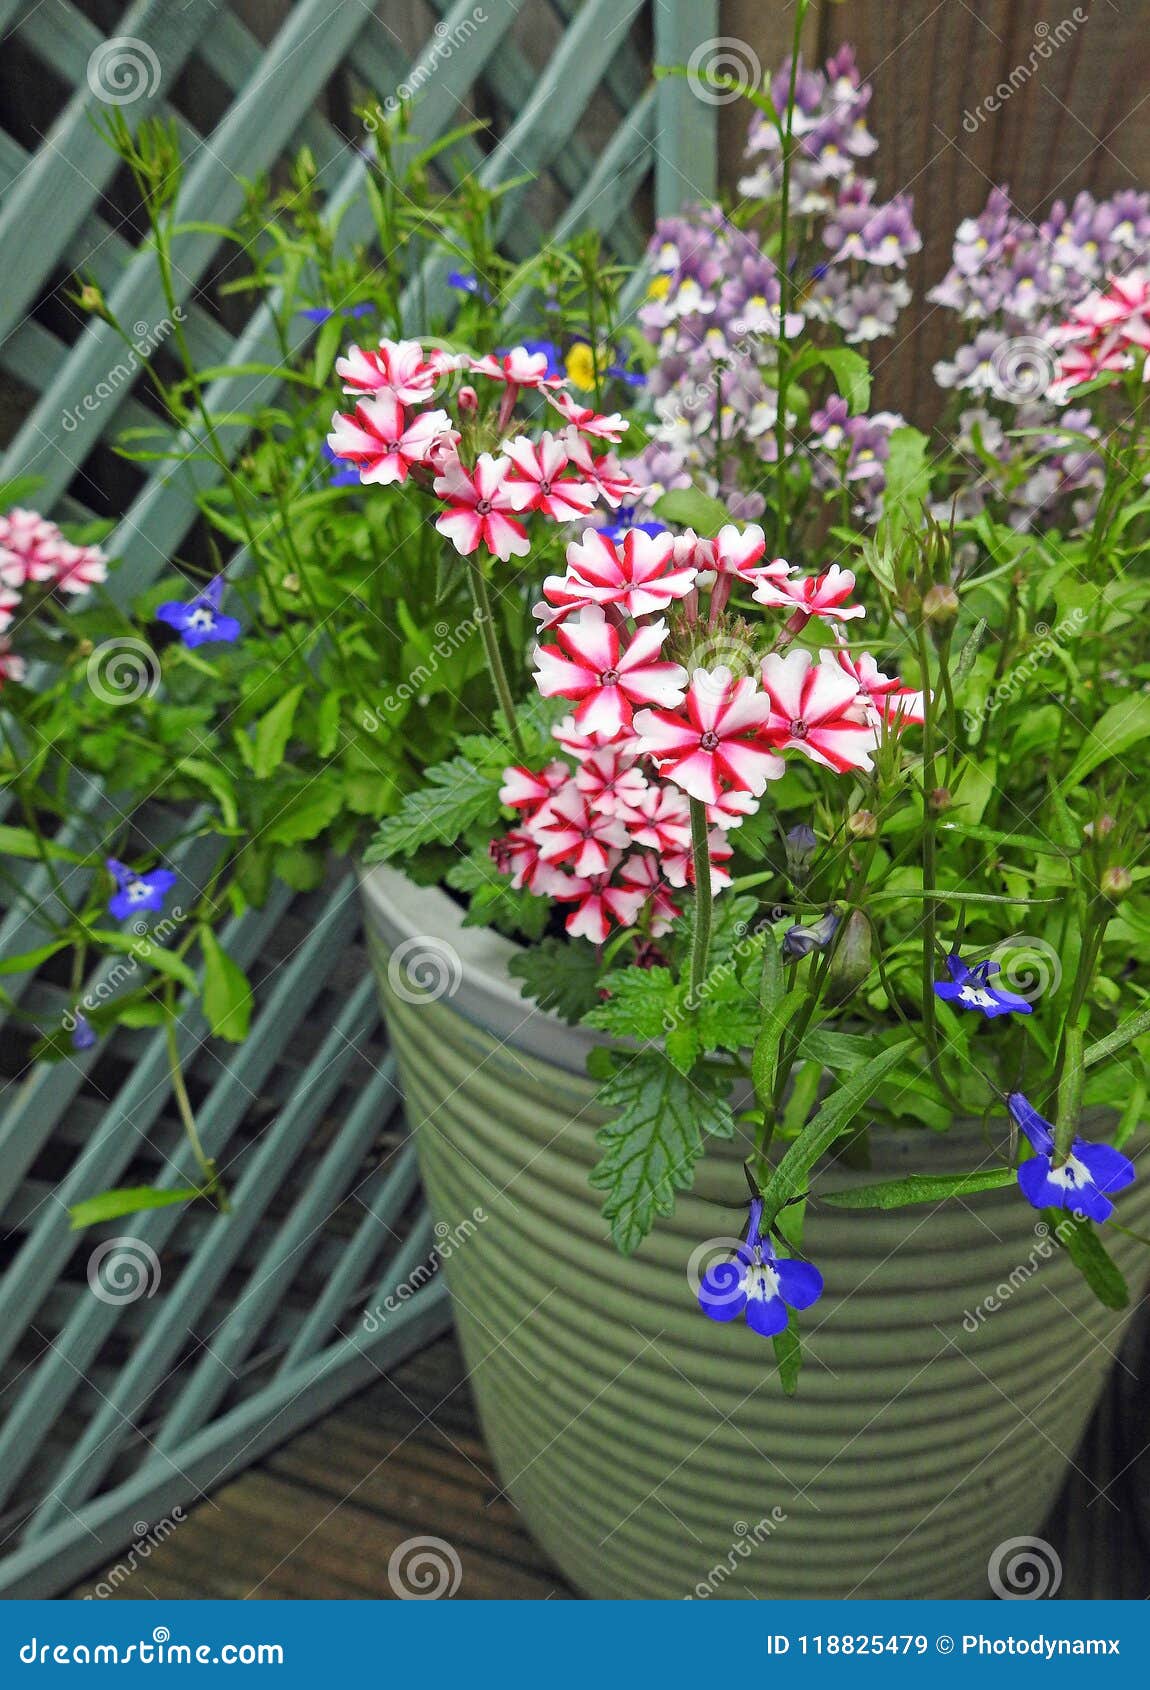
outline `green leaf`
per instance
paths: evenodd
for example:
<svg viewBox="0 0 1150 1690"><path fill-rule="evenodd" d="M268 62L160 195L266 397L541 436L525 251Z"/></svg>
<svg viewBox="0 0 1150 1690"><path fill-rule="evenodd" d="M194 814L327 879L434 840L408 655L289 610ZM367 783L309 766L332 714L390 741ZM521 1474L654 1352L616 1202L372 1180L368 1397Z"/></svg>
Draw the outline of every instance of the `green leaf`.
<svg viewBox="0 0 1150 1690"><path fill-rule="evenodd" d="M790 1323L781 1332L774 1335L772 1342L781 1386L785 1395L792 1396L796 1394L802 1362L802 1351L801 1338L792 1315Z"/></svg>
<svg viewBox="0 0 1150 1690"><path fill-rule="evenodd" d="M796 988L782 997L773 1007L764 1011L752 1053L752 1083L756 1098L764 1110L772 1106L780 1043L787 1027L806 999L807 994L804 988Z"/></svg>
<svg viewBox="0 0 1150 1690"><path fill-rule="evenodd" d="M665 493L655 504L654 511L660 521L693 530L702 537L712 538L732 520L725 506L718 500L696 488L684 488Z"/></svg>
<svg viewBox="0 0 1150 1690"><path fill-rule="evenodd" d="M213 1035L237 1043L242 1042L249 1030L253 999L250 985L244 972L226 952L210 926L203 924L198 928L204 967L203 1010Z"/></svg>
<svg viewBox="0 0 1150 1690"><path fill-rule="evenodd" d="M1064 1210L1046 1209L1042 1214L1051 1233L1066 1251L1100 1301L1110 1309L1119 1310L1129 1306L1129 1292L1124 1277L1105 1249L1091 1222L1069 1215Z"/></svg>
<svg viewBox="0 0 1150 1690"><path fill-rule="evenodd" d="M0 975L30 972L73 942L63 938L32 950L0 959Z"/></svg>
<svg viewBox="0 0 1150 1690"><path fill-rule="evenodd" d="M71 1229L75 1231L126 1215L191 1201L202 1195L197 1187L171 1188L159 1188L146 1186L112 1189L70 1206L69 1211Z"/></svg>
<svg viewBox="0 0 1150 1690"><path fill-rule="evenodd" d="M589 944L548 937L535 946L512 957L508 964L509 972L523 982L522 996L534 999L541 1009L554 1012L572 1024L578 1023L599 1001L600 964L595 948Z"/></svg>
<svg viewBox="0 0 1150 1690"><path fill-rule="evenodd" d="M927 437L915 429L908 427L894 430L889 439L889 453L885 468L885 483L880 531L883 541L893 541L903 534L915 533L921 525L923 507L930 491L929 443Z"/></svg>
<svg viewBox="0 0 1150 1690"><path fill-rule="evenodd" d="M500 813L498 790L500 783L499 774L489 766L478 767L466 756L459 756L426 770L427 785L405 797L398 813L385 819L371 844L366 849L364 859L368 865L410 855L428 844L452 844L480 820L495 825Z"/></svg>
<svg viewBox="0 0 1150 1690"><path fill-rule="evenodd" d="M592 1186L609 1191L602 1213L611 1223L613 1240L624 1255L633 1252L659 1217L672 1213L676 1192L690 1188L706 1134L730 1138L735 1130L726 1076L701 1073L687 1079L661 1053L650 1051L630 1058L600 1090L597 1102L614 1118L596 1134L604 1154L590 1175Z"/></svg>
<svg viewBox="0 0 1150 1690"><path fill-rule="evenodd" d="M1117 757L1150 735L1150 694L1136 693L1111 706L1088 733L1070 770L1059 785L1059 793L1068 793L1096 768L1110 759Z"/></svg>
<svg viewBox="0 0 1150 1690"><path fill-rule="evenodd" d="M884 1050L852 1075L832 1093L790 1146L770 1177L763 1193L765 1222L770 1224L786 1202L805 1188L810 1171L864 1106L880 1082L908 1053L915 1041L906 1039Z"/></svg>
<svg viewBox="0 0 1150 1690"><path fill-rule="evenodd" d="M175 773L185 775L203 785L217 800L225 827L236 828L239 821L234 785L228 772L222 765L197 758L182 758Z"/></svg>
<svg viewBox="0 0 1150 1690"><path fill-rule="evenodd" d="M680 990L667 967L629 967L609 973L602 979L601 987L608 997L585 1016L586 1024L613 1034L647 1041L660 1039L678 1025L684 1014L680 1002Z"/></svg>
<svg viewBox="0 0 1150 1690"><path fill-rule="evenodd" d="M303 695L304 687L300 684L288 690L260 719L256 726L251 769L258 779L266 779L281 767L297 708Z"/></svg>
<svg viewBox="0 0 1150 1690"><path fill-rule="evenodd" d="M261 841L268 844L289 845L312 840L332 823L343 807L343 796L338 786L313 783L298 793L260 834Z"/></svg>
<svg viewBox="0 0 1150 1690"><path fill-rule="evenodd" d="M143 967L148 967L176 981L198 996L199 981L190 966L180 957L147 934L139 936L113 930L91 929L88 934L91 941L129 955Z"/></svg>
<svg viewBox="0 0 1150 1690"><path fill-rule="evenodd" d="M871 382L870 370L864 357L847 347L837 347L819 350L818 361L830 370L840 395L846 400L851 413L858 414L866 411L870 400Z"/></svg>
<svg viewBox="0 0 1150 1690"><path fill-rule="evenodd" d="M1145 1008L1129 1018L1110 1034L1086 1048L1083 1060L1084 1069L1093 1066L1121 1049L1143 1034L1150 1032L1150 1008Z"/></svg>
<svg viewBox="0 0 1150 1690"><path fill-rule="evenodd" d="M832 1192L818 1192L819 1200L839 1208L856 1209L892 1209L919 1203L940 1202L947 1199L1005 1187L1014 1184L1017 1170L1009 1167L999 1167L966 1174L946 1175L911 1175L896 1180Z"/></svg>
<svg viewBox="0 0 1150 1690"><path fill-rule="evenodd" d="M29 828L4 825L0 825L0 854L28 859L39 859L42 851L51 859L79 864L85 860L82 855L49 839L43 839L39 844L34 833Z"/></svg>

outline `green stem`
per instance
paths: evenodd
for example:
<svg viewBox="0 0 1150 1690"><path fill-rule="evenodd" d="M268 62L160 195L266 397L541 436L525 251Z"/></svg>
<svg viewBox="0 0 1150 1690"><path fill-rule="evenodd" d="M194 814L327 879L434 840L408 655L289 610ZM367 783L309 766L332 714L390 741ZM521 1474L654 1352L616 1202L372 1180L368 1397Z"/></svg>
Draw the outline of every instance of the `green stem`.
<svg viewBox="0 0 1150 1690"><path fill-rule="evenodd" d="M495 629L490 597L481 564L473 552L467 558L473 598L490 674L516 755L522 759L526 759L526 749L517 720L514 703Z"/></svg>
<svg viewBox="0 0 1150 1690"><path fill-rule="evenodd" d="M690 989L692 1002L698 1002L706 979L711 938L713 893L711 883L711 868L706 807L700 800L690 798L693 865L695 888L695 917L690 976Z"/></svg>
<svg viewBox="0 0 1150 1690"><path fill-rule="evenodd" d="M169 1013L165 1026L165 1037L173 1095L188 1140L204 1180L203 1194L213 1200L221 1213L228 1213L230 1206L214 1161L207 1155L200 1136L183 1075L179 1052L174 1013Z"/></svg>

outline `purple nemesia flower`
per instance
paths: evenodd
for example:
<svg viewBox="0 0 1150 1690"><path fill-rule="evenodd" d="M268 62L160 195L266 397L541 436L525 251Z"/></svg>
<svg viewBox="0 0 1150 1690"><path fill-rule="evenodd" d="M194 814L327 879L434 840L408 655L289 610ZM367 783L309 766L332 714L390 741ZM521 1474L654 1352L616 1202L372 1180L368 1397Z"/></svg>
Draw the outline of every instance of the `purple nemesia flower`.
<svg viewBox="0 0 1150 1690"><path fill-rule="evenodd" d="M143 873L137 873L115 858L108 858L105 865L116 881L117 889L109 901L108 911L116 920L124 920L143 911L159 912L163 909L166 896L176 883L177 875L170 870L159 868Z"/></svg>
<svg viewBox="0 0 1150 1690"><path fill-rule="evenodd" d="M773 1336L783 1331L789 1320L788 1309L803 1310L813 1305L824 1292L823 1277L812 1264L793 1258L778 1258L768 1239L761 1237L762 1201L756 1198L751 1204L746 1240L737 1247L734 1259L717 1264L703 1275L698 1294L699 1307L711 1319L726 1322L745 1314L747 1325L762 1336Z"/></svg>
<svg viewBox="0 0 1150 1690"><path fill-rule="evenodd" d="M1031 1014L1033 1006L1024 998L989 984L989 976L999 971L999 963L987 960L969 969L956 953L951 953L945 961L951 980L934 982L933 991L938 998L962 1008L976 1011L991 1019L1014 1013Z"/></svg>
<svg viewBox="0 0 1150 1690"><path fill-rule="evenodd" d="M71 1036L71 1042L72 1048L78 1051L82 1051L93 1048L98 1041L97 1034L85 1016L78 1011L74 1017L74 1024Z"/></svg>
<svg viewBox="0 0 1150 1690"><path fill-rule="evenodd" d="M1012 1092L1007 1099L1010 1113L1036 1154L1019 1164L1017 1172L1019 1187L1034 1208L1061 1207L1100 1224L1112 1215L1114 1207L1109 1196L1129 1186L1135 1178L1134 1164L1116 1148L1074 1137L1068 1158L1060 1166L1054 1166L1055 1128L1038 1113L1021 1092Z"/></svg>
<svg viewBox="0 0 1150 1690"><path fill-rule="evenodd" d="M241 625L237 619L220 614L224 582L221 577L215 577L201 593L188 602L172 601L161 605L156 612L157 619L176 629L185 647L194 648L206 643L221 642L232 643L240 637Z"/></svg>

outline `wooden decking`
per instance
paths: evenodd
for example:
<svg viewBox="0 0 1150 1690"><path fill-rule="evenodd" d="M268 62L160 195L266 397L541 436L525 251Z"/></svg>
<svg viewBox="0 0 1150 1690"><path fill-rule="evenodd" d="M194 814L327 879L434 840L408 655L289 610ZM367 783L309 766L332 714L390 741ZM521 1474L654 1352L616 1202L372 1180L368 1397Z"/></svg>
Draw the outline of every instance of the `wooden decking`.
<svg viewBox="0 0 1150 1690"><path fill-rule="evenodd" d="M458 1597L542 1600L573 1595L526 1533L511 1502L501 1496L478 1429L456 1342L445 1337L289 1443L195 1509L111 1593L120 1599L367 1599L392 1597L387 1575L389 1558L399 1545L416 1536L440 1536L457 1550L462 1570ZM70 1594L80 1598L100 1581L98 1573Z"/></svg>
<svg viewBox="0 0 1150 1690"><path fill-rule="evenodd" d="M457 1551L462 1572L457 1597L542 1600L575 1596L526 1533L511 1502L501 1494L477 1425L457 1345L448 1335L283 1447L193 1511L111 1594L125 1599L389 1598L388 1561L398 1546L420 1535L442 1538ZM1150 1588L1150 1315L1145 1306L1127 1340L1106 1395L1077 1454L1060 1502L1043 1531L1064 1565L1060 1597L1146 1599ZM70 1594L81 1597L96 1586L98 1575Z"/></svg>

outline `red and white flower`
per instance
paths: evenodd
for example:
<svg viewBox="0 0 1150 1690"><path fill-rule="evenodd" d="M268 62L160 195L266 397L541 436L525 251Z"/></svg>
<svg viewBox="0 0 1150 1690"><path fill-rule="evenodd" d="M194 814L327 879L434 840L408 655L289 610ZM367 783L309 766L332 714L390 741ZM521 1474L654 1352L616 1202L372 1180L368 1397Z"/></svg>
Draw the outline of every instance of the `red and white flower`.
<svg viewBox="0 0 1150 1690"><path fill-rule="evenodd" d="M833 564L830 569L820 576L790 579L761 578L752 595L755 601L770 607L802 612L809 616L842 621L864 616L864 606L845 604L855 586L855 575Z"/></svg>
<svg viewBox="0 0 1150 1690"><path fill-rule="evenodd" d="M868 719L886 721L899 726L922 723L925 719L923 693L908 687L897 677L888 677L879 670L876 660L868 653L861 653L856 657L843 647L832 653L822 652L822 661L836 661L846 675L852 678L858 687L858 700L864 712L870 711Z"/></svg>
<svg viewBox="0 0 1150 1690"><path fill-rule="evenodd" d="M559 901L577 901L577 908L567 917L565 925L569 935L584 937L597 944L602 944L608 936L612 921L626 927L634 925L647 896L643 889L612 885L609 874L587 877L566 877L564 885L554 894ZM612 871L618 865L617 853L610 866Z"/></svg>
<svg viewBox="0 0 1150 1690"><path fill-rule="evenodd" d="M619 413L604 415L597 413L594 409L580 405L571 395L563 391L554 392L547 389L545 395L549 403L563 416L564 420L585 434L618 444L629 425L626 419Z"/></svg>
<svg viewBox="0 0 1150 1690"><path fill-rule="evenodd" d="M575 771L575 785L592 807L606 815L630 821L638 814L636 806L648 792L648 783L632 752L612 744L588 752Z"/></svg>
<svg viewBox="0 0 1150 1690"><path fill-rule="evenodd" d="M565 762L556 758L537 773L518 764L504 769L504 783L499 792L500 801L510 807L521 809L529 816L534 814L557 792L571 780L571 770Z"/></svg>
<svg viewBox="0 0 1150 1690"><path fill-rule="evenodd" d="M570 784L557 794L534 819L530 829L538 843L541 861L557 865L569 863L576 876L597 876L607 872L611 864L611 853L629 842L625 823L616 816L594 810L583 793Z"/></svg>
<svg viewBox="0 0 1150 1690"><path fill-rule="evenodd" d="M850 769L871 769L875 737L874 724L858 720L859 683L834 662L816 662L807 650L793 650L784 656L775 652L762 659L762 679L771 710L767 730L772 743L782 748L799 750L814 761L841 772Z"/></svg>
<svg viewBox="0 0 1150 1690"><path fill-rule="evenodd" d="M722 526L714 543L714 567L718 573L733 576L753 585L764 579L777 582L784 580L792 573L792 567L785 559L777 558L765 565L761 564L767 544L763 529L757 524L750 524L741 531L732 524Z"/></svg>
<svg viewBox="0 0 1150 1690"><path fill-rule="evenodd" d="M690 847L691 839L690 812L688 800L681 790L660 780L649 788L636 802L629 828L632 843L648 847L662 855L672 855Z"/></svg>
<svg viewBox="0 0 1150 1690"><path fill-rule="evenodd" d="M490 842L489 853L498 871L509 876L514 890L525 889L538 896L554 896L562 887L566 878L563 872L541 858L539 840L527 829L516 829Z"/></svg>
<svg viewBox="0 0 1150 1690"><path fill-rule="evenodd" d="M557 646L535 647L536 682L543 697L561 696L579 701L574 720L583 731L612 735L631 725L633 705L655 703L667 708L682 701L686 672L679 664L657 660L668 629L663 619L640 627L623 650L618 629L606 620L603 610L594 604L556 630Z"/></svg>
<svg viewBox="0 0 1150 1690"><path fill-rule="evenodd" d="M379 343L378 349L362 349L352 344L346 355L336 360L335 371L344 380L344 392L365 395L386 395L405 405L420 405L431 397L441 375L451 362L447 353L435 353L429 360L420 344L414 341L394 341L384 338Z"/></svg>
<svg viewBox="0 0 1150 1690"><path fill-rule="evenodd" d="M690 568L675 569L673 561L674 542L669 532L652 536L638 529L629 530L618 545L597 530L587 529L581 541L567 545L567 574L546 578L543 591L547 600L565 615L590 604L613 605L636 619L666 609L673 600L685 597L694 587L695 571Z"/></svg>
<svg viewBox="0 0 1150 1690"><path fill-rule="evenodd" d="M698 801L714 805L727 785L761 796L768 781L784 773L784 765L763 736L772 714L771 700L759 692L753 677L734 678L729 669L721 667L713 670L696 669L687 692L685 714L672 714L663 710L643 710L634 718L641 751L653 756L661 772Z"/></svg>
<svg viewBox="0 0 1150 1690"><path fill-rule="evenodd" d="M747 816L755 814L759 808L759 801L748 791L731 788L721 794L714 804L707 806L707 819L714 826L726 831L740 825Z"/></svg>
<svg viewBox="0 0 1150 1690"><path fill-rule="evenodd" d="M433 485L436 493L447 501L448 509L436 519L436 528L465 556L482 546L502 561L529 553L530 545L525 528L514 517L529 506L533 497L531 485L510 480L511 460L482 453L473 472L469 473L457 457L443 463Z"/></svg>
<svg viewBox="0 0 1150 1690"><path fill-rule="evenodd" d="M576 428L568 427L562 431L562 438L572 466L579 476L613 509L625 502L634 502L644 489L624 469L613 450L596 457L590 443Z"/></svg>
<svg viewBox="0 0 1150 1690"><path fill-rule="evenodd" d="M1074 387L1101 374L1136 367L1141 358L1143 380L1150 381L1150 287L1150 272L1134 271L1125 276L1111 278L1106 289L1092 293L1072 308L1069 321L1053 333L1054 342L1066 348L1059 360L1057 376L1050 390L1052 397L1063 400Z"/></svg>
<svg viewBox="0 0 1150 1690"><path fill-rule="evenodd" d="M35 511L15 507L5 515L0 515L0 583L11 588L19 588L29 583L55 579L62 549L67 545L59 528Z"/></svg>
<svg viewBox="0 0 1150 1690"><path fill-rule="evenodd" d="M4 587L0 587L0 630L8 628L13 621L15 612L21 601L21 595L14 590Z"/></svg>
<svg viewBox="0 0 1150 1690"><path fill-rule="evenodd" d="M6 680L18 683L24 679L26 671L25 660L13 651L7 638L0 637L0 688Z"/></svg>
<svg viewBox="0 0 1150 1690"><path fill-rule="evenodd" d="M563 476L571 461L565 443L545 431L537 442L525 436L503 443L502 451L512 463L514 480L521 480L532 489L531 508L558 522L574 522L585 518L596 503L596 489L581 480Z"/></svg>
<svg viewBox="0 0 1150 1690"><path fill-rule="evenodd" d="M649 852L633 852L626 857L618 872L618 879L625 887L642 891L644 899L644 908L649 909L649 931L652 937L660 937L670 930L674 921L682 917L683 910L673 899L669 885L664 879L657 859Z"/></svg>
<svg viewBox="0 0 1150 1690"><path fill-rule="evenodd" d="M383 393L360 401L351 415L334 413L328 444L334 456L348 460L358 468L363 485L385 485L405 482L413 464L429 464L432 447L445 436L454 436L447 412L440 409L418 413L409 424L403 406L391 394Z"/></svg>
<svg viewBox="0 0 1150 1690"><path fill-rule="evenodd" d="M488 354L470 360L469 367L473 372L510 385L548 390L565 386L564 377L548 377L548 356L546 352L531 353L524 346L517 346L504 355Z"/></svg>
<svg viewBox="0 0 1150 1690"><path fill-rule="evenodd" d="M578 760L608 744L621 749L633 749L633 736L627 729L614 734L589 733L580 728L573 715L564 718L552 728L552 735L562 747Z"/></svg>
<svg viewBox="0 0 1150 1690"><path fill-rule="evenodd" d="M54 580L55 587L60 591L71 594L80 594L107 580L107 559L97 546L78 546L65 541L58 551Z"/></svg>
<svg viewBox="0 0 1150 1690"><path fill-rule="evenodd" d="M732 883L730 873L723 865L733 856L733 849L720 829L711 829L708 834L711 891L713 896ZM666 855L662 860L663 873L669 884L676 889L695 885L695 874L693 852L689 846L680 851Z"/></svg>

